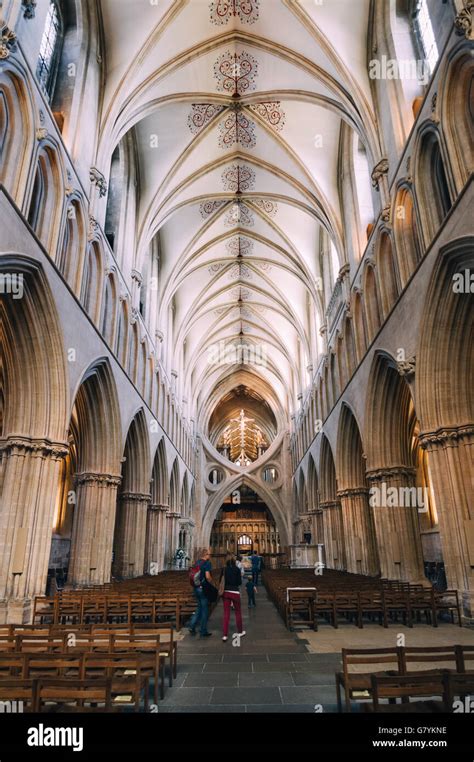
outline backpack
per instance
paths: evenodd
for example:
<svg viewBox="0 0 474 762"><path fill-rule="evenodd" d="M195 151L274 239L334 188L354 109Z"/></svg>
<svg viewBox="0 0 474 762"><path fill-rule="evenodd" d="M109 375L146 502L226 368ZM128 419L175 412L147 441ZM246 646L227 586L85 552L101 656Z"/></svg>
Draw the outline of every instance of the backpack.
<svg viewBox="0 0 474 762"><path fill-rule="evenodd" d="M198 561L189 571L189 581L192 588L194 589L201 586L201 561Z"/></svg>

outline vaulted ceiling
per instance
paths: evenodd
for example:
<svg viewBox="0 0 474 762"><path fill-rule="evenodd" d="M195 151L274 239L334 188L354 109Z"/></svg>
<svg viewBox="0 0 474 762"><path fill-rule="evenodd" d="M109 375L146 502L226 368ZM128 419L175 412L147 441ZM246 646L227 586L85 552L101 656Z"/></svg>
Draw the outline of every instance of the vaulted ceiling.
<svg viewBox="0 0 474 762"><path fill-rule="evenodd" d="M193 401L196 416L218 383L226 394L232 389L231 375L242 368L242 356L214 363L216 350L233 341L266 358L246 368L254 375L258 393L271 389L282 409L291 412L297 396L309 384L313 366L322 347L319 332L328 298L320 289L322 241L327 240L334 275L345 261L343 224L338 178L341 122L347 123L359 136L373 165L379 156L367 71L367 36L369 0L358 0L356 14L351 0L233 0L162 0L158 3L102 0L107 72L99 152L105 166L115 146L133 127L138 166L139 202L137 225L139 270L146 271L151 242L159 240L160 276L158 298L159 322L165 336L167 370L176 369L180 394Z"/></svg>

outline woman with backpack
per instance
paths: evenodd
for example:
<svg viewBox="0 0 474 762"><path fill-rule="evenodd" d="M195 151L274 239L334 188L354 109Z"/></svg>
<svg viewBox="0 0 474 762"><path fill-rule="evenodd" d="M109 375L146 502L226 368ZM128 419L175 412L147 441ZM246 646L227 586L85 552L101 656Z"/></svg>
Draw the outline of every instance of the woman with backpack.
<svg viewBox="0 0 474 762"><path fill-rule="evenodd" d="M243 629L242 621L240 587L242 583L242 578L240 569L236 564L235 555L229 554L226 558L225 566L221 573L220 588L220 592L222 593L224 610L223 629L223 633L222 640L227 642L229 625L231 604L233 606L235 613L237 630L239 635L243 637L246 633Z"/></svg>

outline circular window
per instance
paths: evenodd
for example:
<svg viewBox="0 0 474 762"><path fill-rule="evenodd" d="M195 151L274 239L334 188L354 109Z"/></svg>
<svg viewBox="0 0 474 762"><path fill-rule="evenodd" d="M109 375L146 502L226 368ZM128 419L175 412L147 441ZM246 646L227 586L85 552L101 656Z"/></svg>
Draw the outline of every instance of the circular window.
<svg viewBox="0 0 474 762"><path fill-rule="evenodd" d="M208 476L209 481L212 486L216 486L222 482L224 478L224 474L222 470L216 467L210 469Z"/></svg>
<svg viewBox="0 0 474 762"><path fill-rule="evenodd" d="M278 479L278 472L276 468L271 466L265 468L262 472L262 476L263 480L269 484L274 484Z"/></svg>

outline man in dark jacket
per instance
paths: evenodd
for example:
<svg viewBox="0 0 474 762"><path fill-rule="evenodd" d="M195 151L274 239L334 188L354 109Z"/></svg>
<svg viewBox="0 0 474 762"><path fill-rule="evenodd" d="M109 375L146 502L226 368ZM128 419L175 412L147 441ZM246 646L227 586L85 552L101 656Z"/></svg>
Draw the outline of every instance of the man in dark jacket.
<svg viewBox="0 0 474 762"><path fill-rule="evenodd" d="M208 632L207 627L209 612L209 603L203 589L203 582L206 580L212 584L210 553L209 548L203 548L200 552L199 568L200 566L199 582L200 584L194 588L194 595L196 599L197 607L189 623L188 627L191 635L196 635L196 625L200 622L200 638L210 637L213 634Z"/></svg>

